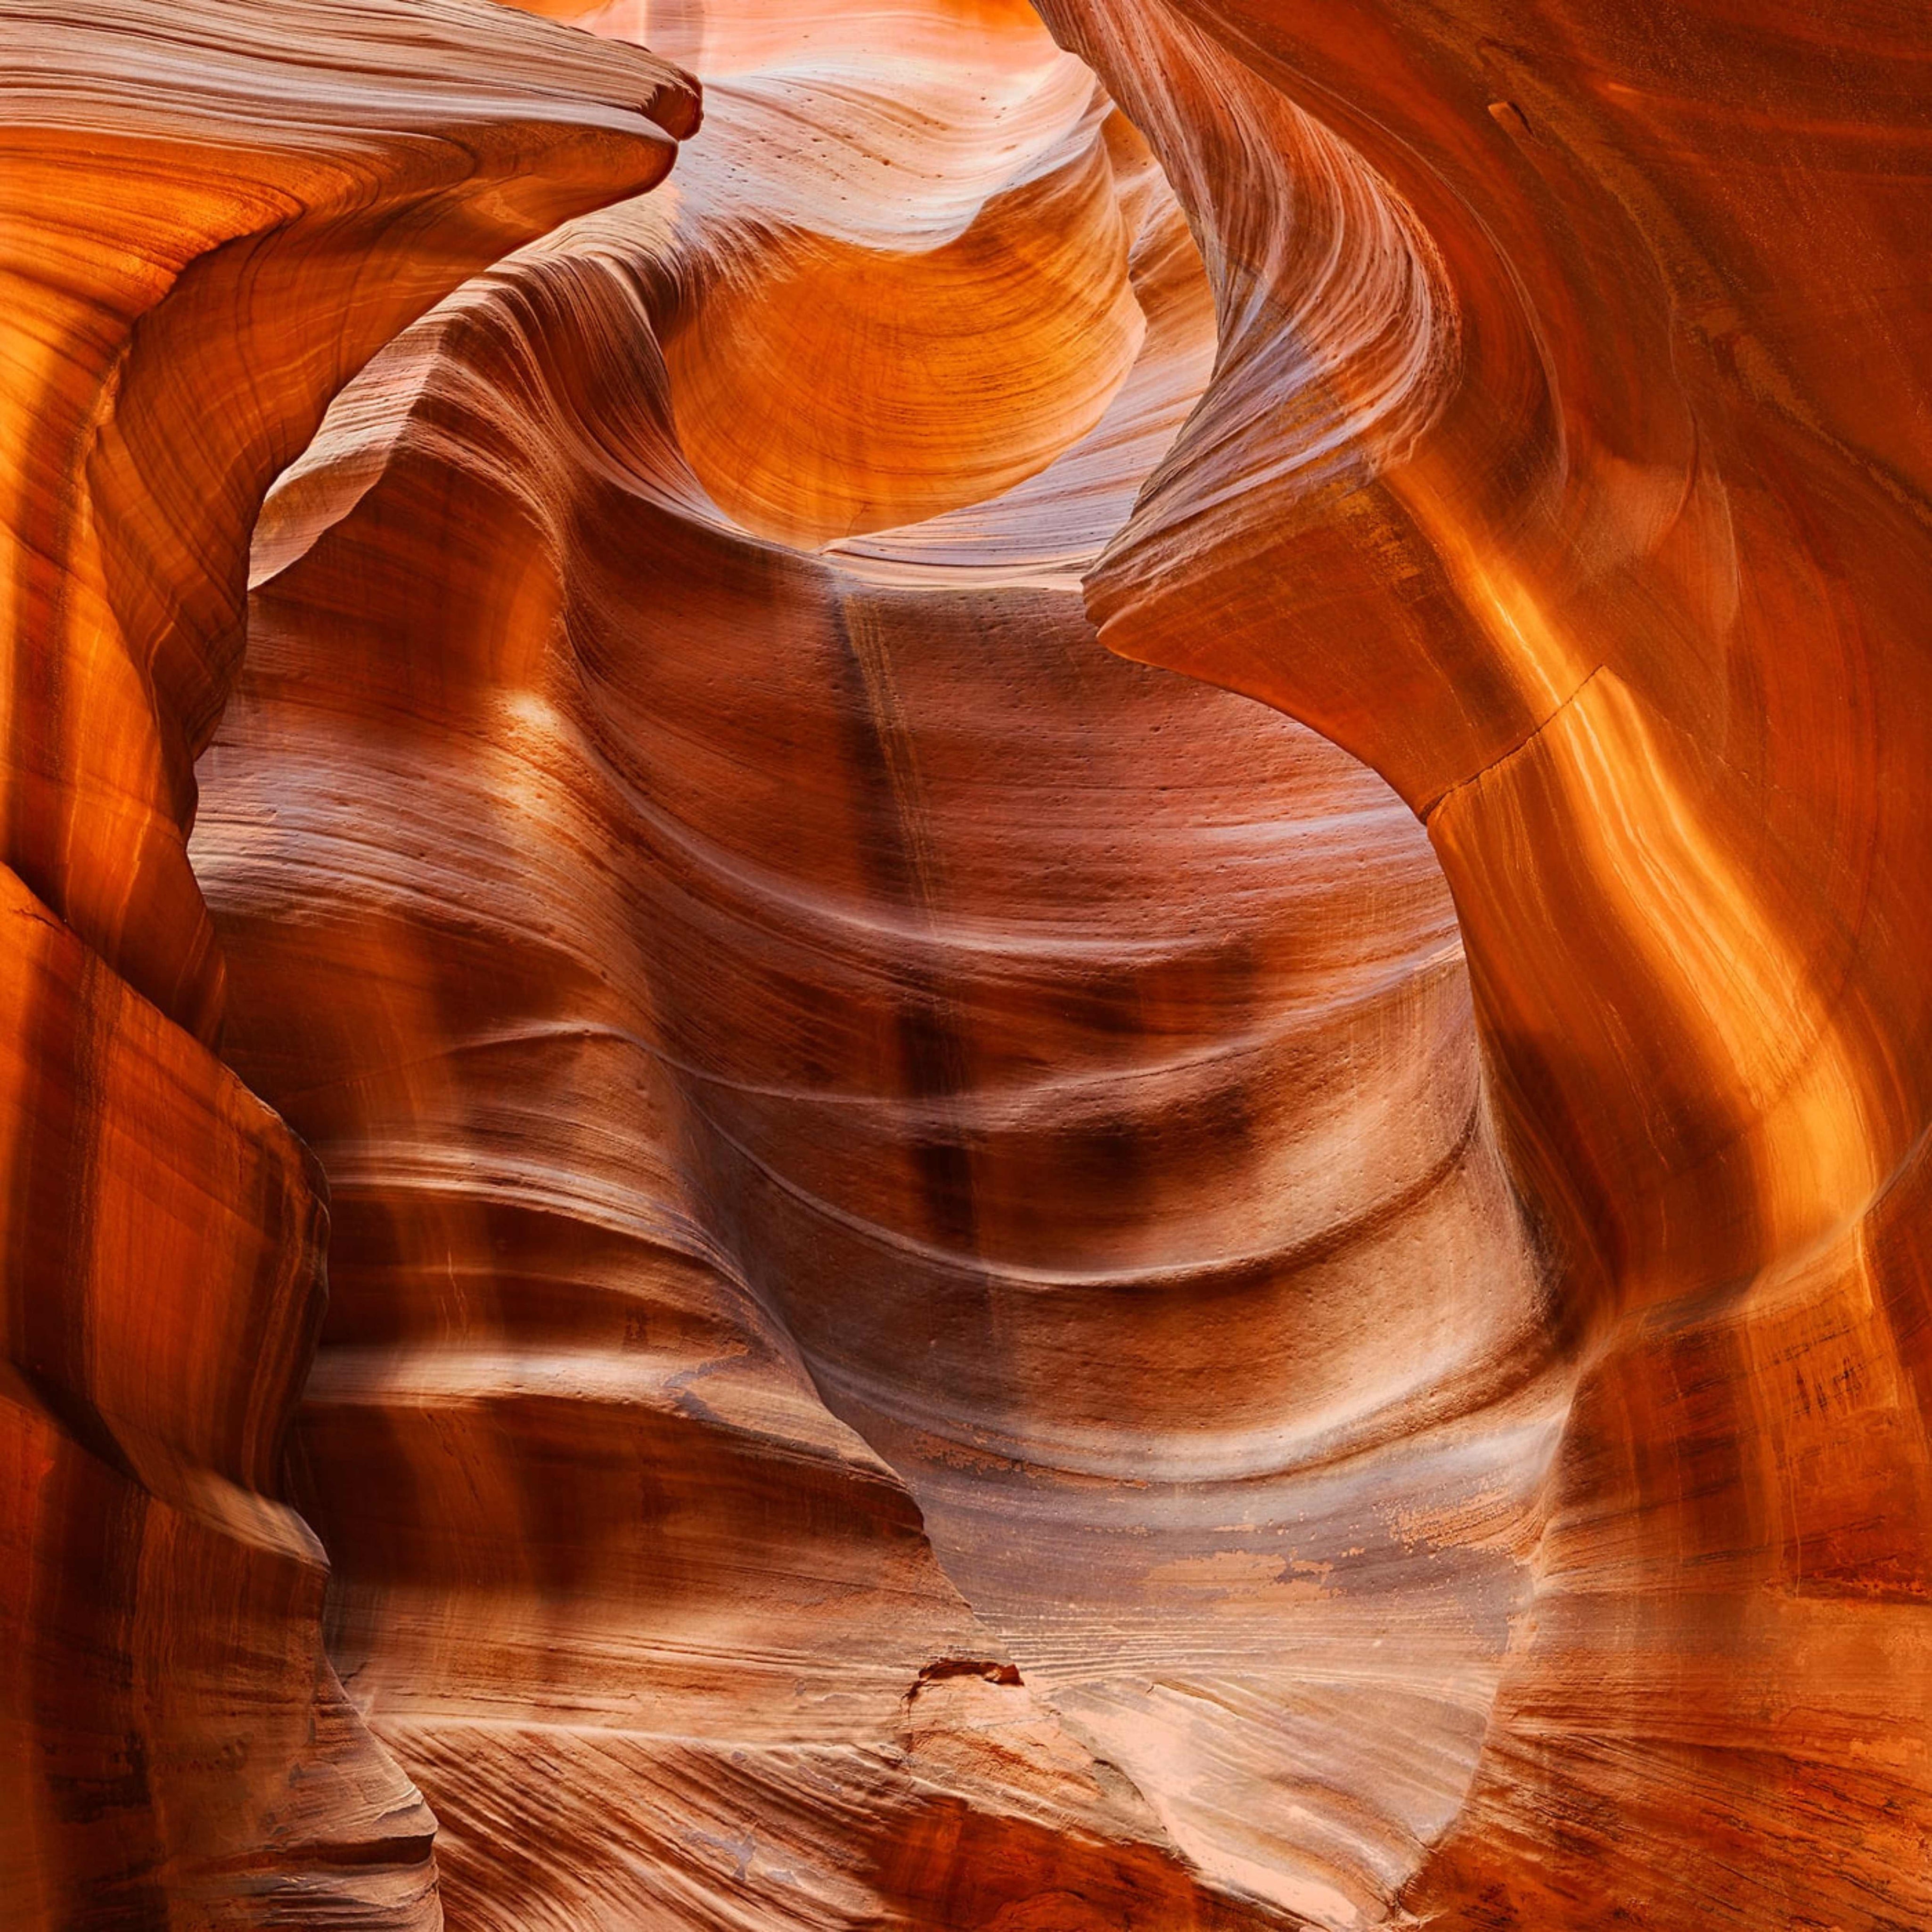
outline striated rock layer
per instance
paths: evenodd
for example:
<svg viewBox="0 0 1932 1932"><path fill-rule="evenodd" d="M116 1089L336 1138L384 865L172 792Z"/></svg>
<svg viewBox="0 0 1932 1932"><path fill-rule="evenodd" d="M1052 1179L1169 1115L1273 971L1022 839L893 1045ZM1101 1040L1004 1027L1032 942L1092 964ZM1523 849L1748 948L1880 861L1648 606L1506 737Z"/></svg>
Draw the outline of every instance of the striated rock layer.
<svg viewBox="0 0 1932 1932"><path fill-rule="evenodd" d="M1109 659L1094 644L1074 573L1118 520L1209 374L1211 296L1177 206L1140 139L1026 14L958 16L824 13L786 38L758 9L668 46L705 76L707 122L668 188L505 262L375 362L272 499L258 536L244 692L209 757L196 850L234 974L233 1061L314 1147L334 1186L333 1303L296 1437L301 1495L337 1566L332 1645L352 1695L435 1807L445 1898L464 1923L874 1924L1294 1923L1380 1916L1467 1790L1524 1583L1516 1550L1556 1437L1539 1282L1487 1124L1454 921L1422 834L1386 788L1321 740L1239 699ZM849 364L862 344L883 406L797 370ZM997 316L964 326L961 292L1005 262ZM995 410L929 413L1000 380ZM533 1810L570 1852L532 1856Z"/></svg>
<svg viewBox="0 0 1932 1932"><path fill-rule="evenodd" d="M284 1496L278 1463L322 1309L323 1184L312 1157L214 1056L223 983L206 909L185 859L195 757L213 726L239 656L248 537L262 490L311 435L332 392L387 338L476 268L568 215L651 186L697 117L689 83L639 53L586 50L558 28L459 5L360 6L317 0L279 8L272 51L251 7L116 3L70 10L13 0L0 9L0 640L5 754L0 772L1 1012L0 1288L6 1334L0 1413L0 1914L10 1928L434 1922L428 1812L344 1702L320 1646L322 1552Z"/></svg>
<svg viewBox="0 0 1932 1932"><path fill-rule="evenodd" d="M0 1888L33 1926L310 1923L593 1928L1910 1928L1932 1917L1927 1750L1924 915L1926 706L1910 621L1928 580L1923 23L1873 10L1250 0L704 0L504 9L418 3L140 10L14 8L7 371L12 579L7 1160L8 1661L0 1666Z"/></svg>
<svg viewBox="0 0 1932 1932"><path fill-rule="evenodd" d="M1450 1924L1911 1925L1928 1915L1927 1306L1923 1269L1928 929L1916 858L1927 837L1928 706L1917 634L1928 576L1926 37L1906 14L1778 6L1657 14L1557 0L1522 10L1052 1L1042 11L1092 61L1160 154L1202 236L1223 320L1216 382L1088 587L1108 644L1263 696L1374 764L1424 820L1456 899L1505 1142L1562 1254L1558 1322L1582 1352L1532 1610L1462 1816L1408 1894L1419 1916Z"/></svg>

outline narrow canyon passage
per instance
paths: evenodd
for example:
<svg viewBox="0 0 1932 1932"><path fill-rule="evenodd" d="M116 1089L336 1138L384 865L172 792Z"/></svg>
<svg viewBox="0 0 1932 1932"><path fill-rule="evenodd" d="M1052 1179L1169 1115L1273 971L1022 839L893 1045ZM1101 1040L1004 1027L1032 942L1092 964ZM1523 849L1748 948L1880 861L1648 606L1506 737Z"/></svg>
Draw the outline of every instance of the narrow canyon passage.
<svg viewBox="0 0 1932 1932"><path fill-rule="evenodd" d="M1833 0L0 0L0 1932L1914 1932L1932 1922L1932 33L1912 8Z"/></svg>
<svg viewBox="0 0 1932 1932"><path fill-rule="evenodd" d="M334 1564L332 1652L352 1696L431 1802L445 1904L456 1924L725 1923L754 1899L761 1924L963 1923L1071 1885L1060 1863L1166 1871L1186 1923L1377 1922L1467 1791L1505 1652L1564 1394L1541 1330L1542 1290L1488 1126L1454 916L1420 827L1371 773L1264 707L1102 651L1078 584L1207 381L1215 333L1207 280L1165 179L1087 70L1022 9L821 11L790 35L764 9L706 10L671 51L704 82L707 120L662 193L574 226L474 284L370 365L269 502L257 539L248 670L201 775L194 856L230 966L227 1053L317 1153L332 1185L332 1309L297 1430L298 1491ZM902 1814L961 1807L976 1850L910 1838ZM828 1790L860 1777L884 1816L828 1821ZM1072 1804L1078 1826L1051 1851L1022 1831Z"/></svg>

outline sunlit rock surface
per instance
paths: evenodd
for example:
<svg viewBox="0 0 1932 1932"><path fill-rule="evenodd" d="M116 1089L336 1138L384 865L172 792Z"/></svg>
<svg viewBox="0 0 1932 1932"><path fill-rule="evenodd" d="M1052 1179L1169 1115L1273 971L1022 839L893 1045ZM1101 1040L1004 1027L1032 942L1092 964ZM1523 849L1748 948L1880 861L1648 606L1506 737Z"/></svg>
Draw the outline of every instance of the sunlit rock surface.
<svg viewBox="0 0 1932 1932"><path fill-rule="evenodd" d="M1468 1802L1408 1894L1419 1915L1452 1924L1914 1925L1929 1916L1926 1234L1928 702L1927 104L1925 23L1894 12L1534 4L1501 23L1478 7L1052 4L1045 10L1149 137L1199 228L1222 306L1222 356L1210 395L1088 586L1106 643L1264 697L1375 765L1424 819L1457 904L1502 1132L1558 1260L1554 1315L1580 1371L1526 1619Z"/></svg>
<svg viewBox="0 0 1932 1932"><path fill-rule="evenodd" d="M0 14L27 56L9 71L5 407L14 412L7 1037L8 1622L1 1706L0 1880L32 1927L259 1924L1111 1932L1111 1928L1912 1928L1930 1918L1924 1179L1927 782L1926 29L1904 12L1106 0L612 4L196 4Z"/></svg>
<svg viewBox="0 0 1932 1932"><path fill-rule="evenodd" d="M650 187L696 118L695 92L662 63L510 15L455 5L362 6L319 0L264 10L240 4L0 5L0 842L1 1296L6 1320L0 1432L0 1922L22 1927L434 1924L433 1822L405 1773L372 1742L343 1699L320 1646L323 1552L284 1497L280 1460L323 1307L324 1182L310 1155L210 1051L221 1024L222 967L184 849L201 749L239 661L248 542L262 491L312 434L331 394L382 341L475 269L566 216Z"/></svg>

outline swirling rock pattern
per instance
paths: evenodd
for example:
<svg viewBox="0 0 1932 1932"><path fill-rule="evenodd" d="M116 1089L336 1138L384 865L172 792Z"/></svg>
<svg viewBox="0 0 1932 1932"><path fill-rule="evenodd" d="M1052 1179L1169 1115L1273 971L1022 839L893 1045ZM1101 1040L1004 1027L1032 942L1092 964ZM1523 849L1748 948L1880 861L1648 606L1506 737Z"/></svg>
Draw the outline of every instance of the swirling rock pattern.
<svg viewBox="0 0 1932 1932"><path fill-rule="evenodd" d="M1225 319L1216 385L1089 583L1089 604L1112 647L1247 690L1302 716L1381 770L1425 820L1456 899L1506 1144L1562 1256L1561 1315L1583 1370L1538 1561L1533 1630L1505 1684L1471 1801L1408 1902L1448 1924L1908 1925L1928 1914L1926 1320L1922 1266L1928 928L1911 858L1924 839L1926 710L1914 613L1927 574L1924 24L1883 10L1702 8L1670 15L1594 5L1286 8L1238 0L1144 7L1056 0L1042 9L1148 135L1199 228Z"/></svg>
<svg viewBox="0 0 1932 1932"><path fill-rule="evenodd" d="M864 9L776 56L769 21L706 20L707 124L667 190L506 262L374 363L274 497L260 532L245 692L211 756L196 850L236 977L232 1058L315 1148L334 1186L334 1303L298 1436L304 1502L338 1567L333 1643L355 1698L430 1796L446 1894L465 1922L730 1923L987 1922L996 1908L1112 1924L1024 1834L1044 1783L1132 1870L1147 1924L1379 1913L1467 1786L1522 1584L1511 1549L1554 1439L1534 1268L1483 1111L1464 975L1441 882L1414 821L1360 766L1253 705L1109 660L1094 646L1074 574L1195 400L1212 350L1208 290L1166 184L1084 68L1020 15L986 26L977 65L928 61L918 37L958 31L939 8L888 49ZM928 400L1016 345L1036 337L949 477L934 462ZM928 372L905 412L807 386L784 332L826 332L808 369L874 352ZM988 341L957 330L961 265L1028 260ZM532 1859L512 1821L540 1801L573 1847L564 1868ZM862 1778L874 1796L829 1833L826 1786ZM726 1801L694 1785L706 1756L736 1766Z"/></svg>
<svg viewBox="0 0 1932 1932"><path fill-rule="evenodd" d="M97 218L46 190L21 262L20 446L9 1044L10 1539L32 1583L10 1664L8 1860L34 1924L434 1923L484 1928L1780 1928L1895 1932L1932 1917L1927 1756L1924 914L1924 709L1911 620L1927 579L1924 24L1883 10L1229 0L624 0L503 10L306 5L278 48L200 0L194 86L169 23L126 4L112 37L23 9L62 103L34 140L112 179ZM154 311L79 275L76 329L37 290L114 232L161 262ZM150 194L153 155L88 144L160 102L223 187Z"/></svg>
<svg viewBox="0 0 1932 1932"><path fill-rule="evenodd" d="M559 28L464 8L302 4L279 10L272 50L251 7L125 3L0 7L0 136L6 220L0 230L0 886L6 928L0 1288L8 1346L0 1375L0 1909L10 1927L430 1923L435 1916L428 1810L344 1702L320 1646L322 1552L282 1496L279 1460L322 1307L323 1184L310 1156L214 1057L223 976L186 854L195 757L214 723L238 657L249 535L262 490L311 434L332 393L384 340L476 268L569 214L650 187L696 118L694 91L664 64L628 50L591 58Z"/></svg>

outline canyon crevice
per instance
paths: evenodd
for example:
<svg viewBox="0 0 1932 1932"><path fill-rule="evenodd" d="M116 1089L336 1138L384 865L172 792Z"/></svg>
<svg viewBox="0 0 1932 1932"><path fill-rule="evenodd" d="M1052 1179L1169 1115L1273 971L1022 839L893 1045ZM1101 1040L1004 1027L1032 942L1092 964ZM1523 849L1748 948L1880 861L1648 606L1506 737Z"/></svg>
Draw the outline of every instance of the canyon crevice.
<svg viewBox="0 0 1932 1932"><path fill-rule="evenodd" d="M1932 808L1927 26L1906 9L1402 0L626 0L518 9L481 0L0 0L0 525L8 640L0 1494L0 1922L37 1932L273 1927L1098 1932L1252 1928L1900 1932L1932 1920L1932 1234L1926 1216L1932 924L1916 870Z"/></svg>

